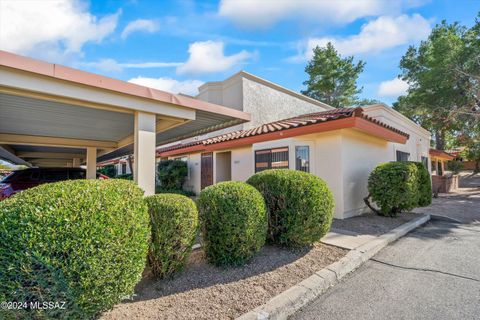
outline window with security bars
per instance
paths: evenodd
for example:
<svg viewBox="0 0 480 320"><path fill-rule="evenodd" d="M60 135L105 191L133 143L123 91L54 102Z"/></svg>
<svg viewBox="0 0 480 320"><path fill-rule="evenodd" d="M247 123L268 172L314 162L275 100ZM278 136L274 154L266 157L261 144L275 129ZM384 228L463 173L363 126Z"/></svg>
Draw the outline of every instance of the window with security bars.
<svg viewBox="0 0 480 320"><path fill-rule="evenodd" d="M271 149L259 150L255 151L255 172L258 172L269 169L289 169L289 162L288 147L284 147L282 148Z"/></svg>
<svg viewBox="0 0 480 320"><path fill-rule="evenodd" d="M408 161L409 159L409 153L397 150L396 153L396 161L403 162Z"/></svg>
<svg viewBox="0 0 480 320"><path fill-rule="evenodd" d="M297 146L295 149L296 166L296 170L307 172L310 172L310 170L309 147L307 146Z"/></svg>

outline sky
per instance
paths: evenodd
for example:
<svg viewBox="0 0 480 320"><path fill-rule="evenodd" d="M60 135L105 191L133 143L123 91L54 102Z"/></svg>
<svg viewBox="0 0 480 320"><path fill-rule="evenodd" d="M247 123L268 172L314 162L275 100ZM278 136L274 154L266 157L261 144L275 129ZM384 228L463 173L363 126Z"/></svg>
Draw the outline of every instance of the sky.
<svg viewBox="0 0 480 320"><path fill-rule="evenodd" d="M480 9L480 0L267 0L223 0L219 1L155 0L0 0L0 49L175 93L196 94L198 86L207 81L220 81L240 70L244 70L295 91L304 89L303 83L307 78L304 68L315 46L332 42L342 56L353 56L366 62L366 66L358 81L363 90L360 97L379 100L391 104L406 90L407 85L396 77L400 74L399 61L410 45L417 45L429 35L431 28L444 19L450 22L456 21L468 27L472 26Z"/></svg>

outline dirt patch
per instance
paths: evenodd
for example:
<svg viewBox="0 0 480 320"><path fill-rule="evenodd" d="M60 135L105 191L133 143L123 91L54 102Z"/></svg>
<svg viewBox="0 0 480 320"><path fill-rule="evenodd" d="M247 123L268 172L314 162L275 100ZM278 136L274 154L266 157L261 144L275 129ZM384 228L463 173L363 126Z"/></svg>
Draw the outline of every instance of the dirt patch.
<svg viewBox="0 0 480 320"><path fill-rule="evenodd" d="M217 268L206 263L201 250L195 251L192 255L185 271L172 279L164 280L156 280L147 274L135 289L137 295L133 301L121 303L102 316L103 320L119 319L232 319L266 302L273 297L344 256L347 251L336 247L318 243L308 249L292 250L271 246L267 246L248 264L242 267L232 268Z"/></svg>
<svg viewBox="0 0 480 320"><path fill-rule="evenodd" d="M332 225L332 229L339 229L349 231L360 234L372 235L376 236L381 235L415 218L419 217L420 213L399 213L396 218L380 216L374 213L367 213L360 216L350 218L342 220L335 219Z"/></svg>

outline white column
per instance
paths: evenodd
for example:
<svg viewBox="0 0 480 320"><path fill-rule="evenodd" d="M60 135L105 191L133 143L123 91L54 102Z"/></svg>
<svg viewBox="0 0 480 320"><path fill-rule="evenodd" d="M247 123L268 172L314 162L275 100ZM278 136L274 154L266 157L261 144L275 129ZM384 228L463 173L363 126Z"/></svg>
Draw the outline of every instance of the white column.
<svg viewBox="0 0 480 320"><path fill-rule="evenodd" d="M156 118L155 114L140 112L135 112L134 133L134 180L145 192L146 196L155 194L155 159L156 137Z"/></svg>
<svg viewBox="0 0 480 320"><path fill-rule="evenodd" d="M88 147L87 149L86 168L87 166L86 173L86 178L89 179L96 179L96 169L97 149L94 147Z"/></svg>
<svg viewBox="0 0 480 320"><path fill-rule="evenodd" d="M438 175L439 175L439 162L437 159L435 162L435 174Z"/></svg>
<svg viewBox="0 0 480 320"><path fill-rule="evenodd" d="M75 167L80 167L80 159L78 158L73 158L73 161L72 166Z"/></svg>

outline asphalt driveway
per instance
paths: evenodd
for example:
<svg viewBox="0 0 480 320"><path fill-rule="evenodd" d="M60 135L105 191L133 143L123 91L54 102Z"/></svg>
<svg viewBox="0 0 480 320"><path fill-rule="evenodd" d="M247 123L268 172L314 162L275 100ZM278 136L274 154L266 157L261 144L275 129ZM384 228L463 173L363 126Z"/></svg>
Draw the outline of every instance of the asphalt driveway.
<svg viewBox="0 0 480 320"><path fill-rule="evenodd" d="M476 179L472 185L458 193L440 197L428 210L431 213L441 213L462 222L461 224L435 220L416 230L383 250L355 272L344 278L342 282L294 315L292 319L401 319L480 319L480 188L476 188Z"/></svg>

